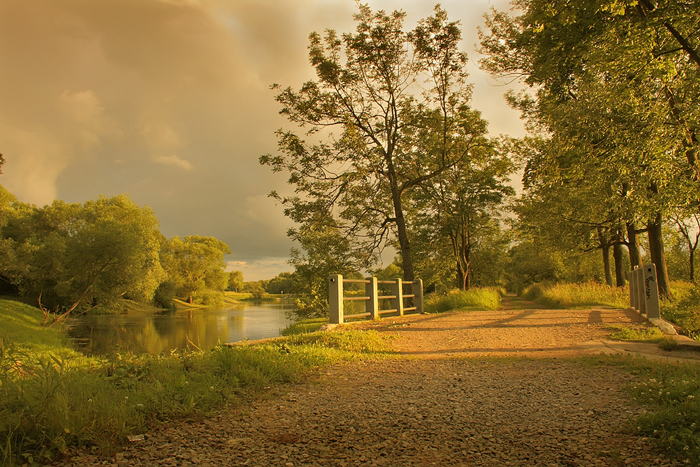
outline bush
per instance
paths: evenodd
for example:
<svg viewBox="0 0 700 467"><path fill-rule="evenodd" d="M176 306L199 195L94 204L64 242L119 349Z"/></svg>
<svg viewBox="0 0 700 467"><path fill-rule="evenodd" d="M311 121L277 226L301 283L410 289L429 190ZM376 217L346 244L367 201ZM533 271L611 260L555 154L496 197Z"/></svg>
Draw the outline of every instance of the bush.
<svg viewBox="0 0 700 467"><path fill-rule="evenodd" d="M466 291L457 290L453 290L444 295L432 295L427 297L425 304L425 312L430 313L439 313L454 310L495 310L500 308L503 290L495 287L488 287L486 288L473 288Z"/></svg>

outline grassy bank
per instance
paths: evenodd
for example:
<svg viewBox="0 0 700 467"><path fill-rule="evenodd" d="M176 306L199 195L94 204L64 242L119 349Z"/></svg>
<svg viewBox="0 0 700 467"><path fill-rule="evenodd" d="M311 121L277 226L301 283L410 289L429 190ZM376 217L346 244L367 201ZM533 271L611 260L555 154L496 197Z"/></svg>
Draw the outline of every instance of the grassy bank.
<svg viewBox="0 0 700 467"><path fill-rule="evenodd" d="M205 414L250 392L261 391L273 385L297 380L316 367L343 360L378 356L387 350L378 333L368 332L319 333L295 336L267 345L253 346L219 347L211 351L153 356L116 355L105 359L86 358L67 347L64 335L59 330L41 328L41 312L26 305L0 299L0 338L3 344L0 354L0 465L28 463L53 458L77 446L86 446L101 452L108 452L131 436L137 435L162 422Z"/></svg>
<svg viewBox="0 0 700 467"><path fill-rule="evenodd" d="M466 291L457 290L453 290L443 295L438 295L434 294L426 297L424 308L427 313L439 313L454 310L497 310L500 306L503 293L501 289L494 287L489 287L485 288L473 288Z"/></svg>

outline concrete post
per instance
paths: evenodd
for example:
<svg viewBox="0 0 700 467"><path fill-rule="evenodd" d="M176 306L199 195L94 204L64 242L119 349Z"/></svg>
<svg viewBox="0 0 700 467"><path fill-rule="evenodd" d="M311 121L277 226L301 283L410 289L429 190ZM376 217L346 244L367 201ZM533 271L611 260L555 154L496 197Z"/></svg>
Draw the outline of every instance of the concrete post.
<svg viewBox="0 0 700 467"><path fill-rule="evenodd" d="M647 318L660 318L660 312L656 268L654 263L644 265L643 269L644 279L644 296L646 304L646 310Z"/></svg>
<svg viewBox="0 0 700 467"><path fill-rule="evenodd" d="M637 276L637 291L639 303L639 310L641 314L646 315L646 303L644 281L644 267L647 266L643 264L636 270Z"/></svg>
<svg viewBox="0 0 700 467"><path fill-rule="evenodd" d="M395 283L392 286L393 290L392 292L395 297L394 302L394 307L398 312L400 317L404 315L403 294L403 290L402 279L397 278Z"/></svg>
<svg viewBox="0 0 700 467"><path fill-rule="evenodd" d="M416 309L416 313L424 313L423 292L423 283L421 279L413 280L413 286L414 302Z"/></svg>
<svg viewBox="0 0 700 467"><path fill-rule="evenodd" d="M344 320L343 299L343 275L331 275L329 279L329 303L330 309L329 324L343 324Z"/></svg>
<svg viewBox="0 0 700 467"><path fill-rule="evenodd" d="M366 302L366 312L370 313L370 317L373 321L379 319L379 312L378 289L378 281L376 277L368 277L369 284L365 284L365 295L369 298Z"/></svg>

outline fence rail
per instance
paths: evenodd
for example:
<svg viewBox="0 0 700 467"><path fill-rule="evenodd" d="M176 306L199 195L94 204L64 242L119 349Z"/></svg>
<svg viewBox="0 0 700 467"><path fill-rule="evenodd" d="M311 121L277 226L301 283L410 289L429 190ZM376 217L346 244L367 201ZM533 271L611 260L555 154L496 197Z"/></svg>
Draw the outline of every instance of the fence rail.
<svg viewBox="0 0 700 467"><path fill-rule="evenodd" d="M660 318L658 287L656 271L656 267L654 263L647 263L640 266L635 266L634 270L628 272L628 276L630 293L630 307L635 309L648 318Z"/></svg>
<svg viewBox="0 0 700 467"><path fill-rule="evenodd" d="M362 280L352 279L343 279L343 275L330 275L329 283L330 324L343 324L347 319L366 318L377 320L384 314L395 313L402 316L404 313L413 311L417 313L423 313L423 284L421 279L409 282L404 282L400 279L389 281L380 281L375 277L370 277ZM365 296L353 296L345 297L344 292L344 284L365 284ZM365 311L361 313L344 314L344 305L345 301L365 301ZM378 295L379 284L391 286L391 295ZM391 309L380 309L380 302L391 300ZM410 293L405 293L404 287L411 287Z"/></svg>

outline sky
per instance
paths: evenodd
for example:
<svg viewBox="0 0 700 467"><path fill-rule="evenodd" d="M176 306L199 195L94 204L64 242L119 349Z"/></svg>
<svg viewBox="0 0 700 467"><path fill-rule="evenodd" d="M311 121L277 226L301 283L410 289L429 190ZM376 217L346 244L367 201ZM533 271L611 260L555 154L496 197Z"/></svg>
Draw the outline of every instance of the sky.
<svg viewBox="0 0 700 467"><path fill-rule="evenodd" d="M267 279L293 268L286 263L292 243L285 234L293 224L283 216L283 208L267 195L272 191L289 192L285 174L275 174L257 162L260 155L276 152L275 130L286 125L270 87L274 83L295 88L314 77L307 55L308 33L333 28L340 33L354 31L353 14L358 10L354 0L4 0L0 4L0 151L6 159L0 183L21 201L43 206L57 199L76 202L127 193L135 203L152 208L158 218L162 233L168 237L194 235L213 236L227 243L233 253L226 258L228 270L242 270L245 280ZM461 47L470 55L470 81L474 84L473 107L481 111L493 135L523 136L524 130L518 113L507 106L502 96L508 88L477 69L477 28L488 8L509 9L507 0L450 0L440 2L451 20L461 20L464 40ZM412 29L418 19L432 15L434 2L414 0L367 0L373 10L403 9L407 14L405 29Z"/></svg>

